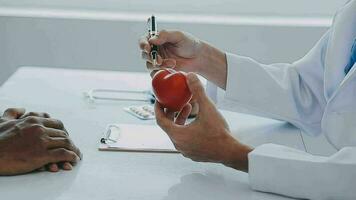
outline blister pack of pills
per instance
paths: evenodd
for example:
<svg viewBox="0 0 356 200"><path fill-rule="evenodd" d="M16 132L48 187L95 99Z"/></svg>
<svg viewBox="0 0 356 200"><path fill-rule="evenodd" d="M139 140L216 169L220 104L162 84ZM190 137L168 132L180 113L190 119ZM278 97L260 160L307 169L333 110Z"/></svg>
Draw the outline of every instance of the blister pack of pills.
<svg viewBox="0 0 356 200"><path fill-rule="evenodd" d="M142 105L138 106L133 106L125 107L124 110L138 118L144 120L150 120L155 119L154 109L152 105Z"/></svg>

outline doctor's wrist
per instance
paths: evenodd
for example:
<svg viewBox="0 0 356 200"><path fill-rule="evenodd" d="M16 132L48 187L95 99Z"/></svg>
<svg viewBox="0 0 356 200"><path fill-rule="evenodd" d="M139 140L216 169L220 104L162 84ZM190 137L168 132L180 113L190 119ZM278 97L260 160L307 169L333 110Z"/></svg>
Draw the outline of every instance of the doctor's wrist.
<svg viewBox="0 0 356 200"><path fill-rule="evenodd" d="M230 150L226 158L223 163L224 165L235 169L240 171L247 172L248 172L248 154L253 151L253 148L250 147L246 145L240 143L236 141L235 143L231 145Z"/></svg>
<svg viewBox="0 0 356 200"><path fill-rule="evenodd" d="M197 67L197 73L214 83L218 86L222 88L225 88L226 83L227 71L227 63L226 56L225 52L222 51L206 42L202 41L203 45L202 55L200 56L201 58L201 63L199 67Z"/></svg>

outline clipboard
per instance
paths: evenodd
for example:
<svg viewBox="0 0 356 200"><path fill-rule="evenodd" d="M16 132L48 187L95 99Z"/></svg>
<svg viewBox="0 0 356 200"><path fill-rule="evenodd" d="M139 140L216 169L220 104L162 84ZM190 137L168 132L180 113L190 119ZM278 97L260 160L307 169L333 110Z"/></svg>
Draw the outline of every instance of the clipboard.
<svg viewBox="0 0 356 200"><path fill-rule="evenodd" d="M178 153L170 139L167 135L161 128L156 125L125 124L110 124L106 129L103 136L100 140L99 151L117 151L140 152L149 152L172 153Z"/></svg>

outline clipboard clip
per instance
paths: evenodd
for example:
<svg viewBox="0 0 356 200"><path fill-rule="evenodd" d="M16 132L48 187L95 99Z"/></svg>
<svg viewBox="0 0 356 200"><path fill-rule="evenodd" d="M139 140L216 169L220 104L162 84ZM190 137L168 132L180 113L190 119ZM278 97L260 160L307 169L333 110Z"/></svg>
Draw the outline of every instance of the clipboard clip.
<svg viewBox="0 0 356 200"><path fill-rule="evenodd" d="M117 142L121 131L119 126L112 124L111 124L107 126L106 130L103 135L104 136L100 139L100 143L105 144L111 143L115 143Z"/></svg>

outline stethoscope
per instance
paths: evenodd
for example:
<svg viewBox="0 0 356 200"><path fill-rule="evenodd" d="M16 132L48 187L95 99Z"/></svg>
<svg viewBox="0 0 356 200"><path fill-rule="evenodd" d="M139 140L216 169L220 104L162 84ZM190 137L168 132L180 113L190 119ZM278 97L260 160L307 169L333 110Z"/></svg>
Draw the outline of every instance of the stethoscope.
<svg viewBox="0 0 356 200"><path fill-rule="evenodd" d="M114 101L136 101L147 102L153 104L154 104L156 99L154 95L151 91L147 90L138 91L128 90L124 90L104 89L93 89L89 91L84 93L84 95L90 102L94 102L99 100ZM135 94L139 95L139 97L130 97L130 96L134 95ZM116 97L115 96L115 95L119 95L120 96ZM125 97L126 96L127 96L129 97Z"/></svg>

